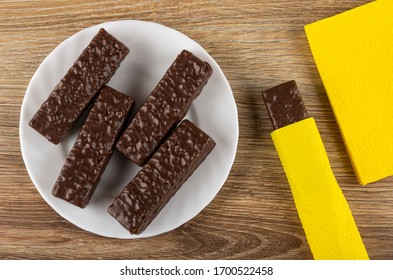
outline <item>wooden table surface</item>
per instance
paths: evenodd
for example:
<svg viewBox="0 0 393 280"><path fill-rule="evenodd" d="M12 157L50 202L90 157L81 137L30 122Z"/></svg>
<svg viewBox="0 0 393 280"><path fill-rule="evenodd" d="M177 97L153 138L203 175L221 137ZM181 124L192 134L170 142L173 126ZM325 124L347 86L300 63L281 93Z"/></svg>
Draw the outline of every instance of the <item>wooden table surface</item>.
<svg viewBox="0 0 393 280"><path fill-rule="evenodd" d="M371 259L393 259L393 176L362 188L356 180L305 37L304 25L363 4L369 1L338 1L328 0L308 1L282 0L236 1L232 0L212 1L195 0L191 2L169 1L56 1L0 1L0 234L0 259L308 259L312 258L293 200L286 178L270 137L271 127L261 97L262 90L291 79L296 80L310 114L315 118L328 153L333 170L350 206ZM238 109L240 134L237 155L228 179L214 200L196 217L177 229L157 237L135 240L122 240L100 237L80 229L59 216L42 198L28 176L21 154L18 129L21 105L28 83L39 65L58 44L81 29L103 22L121 19L135 19L157 22L182 32L202 45L220 65L232 87Z"/></svg>

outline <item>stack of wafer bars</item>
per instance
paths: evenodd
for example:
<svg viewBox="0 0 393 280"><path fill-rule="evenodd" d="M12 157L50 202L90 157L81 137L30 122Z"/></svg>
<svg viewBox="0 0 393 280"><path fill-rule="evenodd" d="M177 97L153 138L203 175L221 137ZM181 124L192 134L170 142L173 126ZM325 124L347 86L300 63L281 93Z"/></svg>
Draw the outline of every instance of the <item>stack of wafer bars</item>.
<svg viewBox="0 0 393 280"><path fill-rule="evenodd" d="M132 234L140 234L153 220L183 184L193 173L215 147L215 142L204 132L189 120L183 120L189 109L193 100L199 95L212 74L212 68L208 63L201 60L185 49L179 54L130 123L125 127L134 105L133 98L106 85L129 52L128 47L104 30L100 29L98 33L92 40L30 121L29 125L53 143L58 144L87 108L92 104L89 114L79 134L53 187L52 195L84 209L89 203L115 148L142 168L108 208L108 212Z"/></svg>

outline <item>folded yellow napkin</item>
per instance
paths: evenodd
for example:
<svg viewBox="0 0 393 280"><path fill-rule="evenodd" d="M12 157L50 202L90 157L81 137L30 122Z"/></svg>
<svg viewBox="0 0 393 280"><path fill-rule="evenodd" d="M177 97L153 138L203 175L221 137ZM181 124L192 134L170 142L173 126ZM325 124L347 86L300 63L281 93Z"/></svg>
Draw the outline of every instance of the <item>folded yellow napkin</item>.
<svg viewBox="0 0 393 280"><path fill-rule="evenodd" d="M297 209L312 253L315 259L332 259L336 260L347 259L368 259L368 255L347 202L334 176L323 144L315 122L313 118L308 118L273 131L271 135L288 179Z"/></svg>
<svg viewBox="0 0 393 280"><path fill-rule="evenodd" d="M385 177L393 175L393 1L379 0L343 13L305 26L306 33L312 53L330 102L344 142L359 182L363 185L376 181Z"/></svg>

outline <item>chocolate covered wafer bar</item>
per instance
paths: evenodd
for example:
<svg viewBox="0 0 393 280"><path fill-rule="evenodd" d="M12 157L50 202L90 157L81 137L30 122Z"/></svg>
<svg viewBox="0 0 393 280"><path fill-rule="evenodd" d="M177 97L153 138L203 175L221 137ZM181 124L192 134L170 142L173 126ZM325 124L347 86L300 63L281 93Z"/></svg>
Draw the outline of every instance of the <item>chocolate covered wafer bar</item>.
<svg viewBox="0 0 393 280"><path fill-rule="evenodd" d="M270 118L272 125L275 130L293 123L300 121L309 117L299 92L295 81L291 80L262 92L262 95Z"/></svg>
<svg viewBox="0 0 393 280"><path fill-rule="evenodd" d="M105 86L100 92L79 134L77 139L70 152L52 191L52 195L65 200L81 208L86 207L90 200L100 180L102 174L105 169L114 149L115 144L127 115L134 105L134 100L130 97L111 88Z"/></svg>
<svg viewBox="0 0 393 280"><path fill-rule="evenodd" d="M132 234L140 234L152 221L164 207L172 197L205 159L215 146L215 142L210 137L188 120L184 120L173 132L125 188L109 208L108 212L115 218Z"/></svg>
<svg viewBox="0 0 393 280"><path fill-rule="evenodd" d="M109 80L115 72L124 58L129 53L129 49L121 42L101 28L98 33L80 55L73 65L59 83L55 87L47 99L33 117L29 123L29 125L53 143L57 145L88 106L99 91Z"/></svg>
<svg viewBox="0 0 393 280"><path fill-rule="evenodd" d="M296 85L295 81L290 81L263 92L263 97L273 125L274 130L271 136L281 162L292 193L296 208L314 259L326 260L369 259L367 252L348 204L334 175L320 134L314 118L309 117Z"/></svg>
<svg viewBox="0 0 393 280"><path fill-rule="evenodd" d="M116 148L130 159L140 166L144 164L156 149L165 139L170 132L184 117L187 113L192 102L200 93L212 74L212 68L208 63L201 60L188 51L183 50L176 59L156 86L117 143Z"/></svg>

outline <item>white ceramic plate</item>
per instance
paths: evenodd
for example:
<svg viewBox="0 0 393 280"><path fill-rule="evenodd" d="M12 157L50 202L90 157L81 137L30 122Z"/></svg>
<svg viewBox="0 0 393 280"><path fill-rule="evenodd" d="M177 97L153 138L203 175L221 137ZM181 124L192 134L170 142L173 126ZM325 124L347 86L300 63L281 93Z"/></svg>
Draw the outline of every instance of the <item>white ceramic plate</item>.
<svg viewBox="0 0 393 280"><path fill-rule="evenodd" d="M28 173L41 195L54 210L70 222L83 229L103 236L119 238L133 238L154 236L174 229L193 218L212 201L226 180L234 160L238 141L238 124L237 109L230 86L218 64L200 45L180 32L155 23L128 20L105 23L82 30L66 40L50 53L40 66L32 78L26 92L22 105L20 121L20 138L22 154ZM84 210L52 196L51 190L82 125L83 117L61 143L57 145L52 144L27 125L29 121L52 90L101 27L126 44L131 51L107 85L134 97L136 101L135 113L150 93L181 50L186 49L211 64L214 73L198 98L194 101L186 118L194 122L214 139L217 144L214 150L141 235L131 235L113 218L107 212L108 207L139 169L135 164L129 161L118 152L114 153L88 206Z"/></svg>

